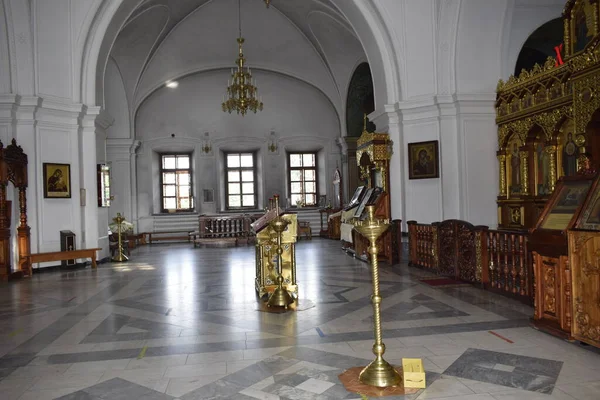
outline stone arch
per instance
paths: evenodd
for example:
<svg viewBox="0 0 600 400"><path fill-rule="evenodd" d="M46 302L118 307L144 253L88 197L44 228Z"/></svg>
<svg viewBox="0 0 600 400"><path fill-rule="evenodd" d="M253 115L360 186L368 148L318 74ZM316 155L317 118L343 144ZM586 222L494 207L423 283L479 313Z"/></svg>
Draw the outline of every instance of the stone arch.
<svg viewBox="0 0 600 400"><path fill-rule="evenodd" d="M381 110L387 104L393 104L401 100L400 89L400 72L390 34L373 0L331 0L348 21L356 32L366 54L374 76L375 103L376 109ZM103 97L102 80L97 77L102 75L98 68L104 68L110 49L118 31L133 10L121 7L125 0L101 0L92 18L85 19L87 25L83 30L85 37L80 49L81 70L80 75L79 90L81 102L88 105L101 105Z"/></svg>

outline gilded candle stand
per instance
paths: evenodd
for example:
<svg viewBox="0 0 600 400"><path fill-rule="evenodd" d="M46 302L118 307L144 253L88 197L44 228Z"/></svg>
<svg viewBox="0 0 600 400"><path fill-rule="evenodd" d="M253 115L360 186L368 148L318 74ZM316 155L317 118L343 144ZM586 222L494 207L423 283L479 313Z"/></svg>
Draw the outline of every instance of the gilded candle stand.
<svg viewBox="0 0 600 400"><path fill-rule="evenodd" d="M124 254L123 249L122 235L123 227L123 223L126 219L118 212L117 215L113 220L117 227L117 234L118 240L117 255L112 258L112 261L121 262L128 261L128 257Z"/></svg>
<svg viewBox="0 0 600 400"><path fill-rule="evenodd" d="M290 223L280 216L279 201L279 196L275 196L275 208L277 215L275 219L271 221L270 226L277 235L277 245L276 249L277 259L277 275L276 280L277 286L269 298L267 305L269 307L283 307L287 309L289 305L293 303L294 301L293 297L283 285L284 281L283 274L283 260L282 253L283 255L282 239L283 233Z"/></svg>
<svg viewBox="0 0 600 400"><path fill-rule="evenodd" d="M397 386L401 384L402 378L395 368L382 358L385 351L385 346L382 340L380 307L382 300L379 289L378 253L377 240L390 226L388 220L379 220L375 218L375 206L367 206L368 216L365 220L355 222L354 229L369 240L370 244L368 251L371 256L373 291L372 300L374 315L374 330L375 342L372 349L376 359L363 369L359 376L360 381L367 385L379 387L386 387Z"/></svg>

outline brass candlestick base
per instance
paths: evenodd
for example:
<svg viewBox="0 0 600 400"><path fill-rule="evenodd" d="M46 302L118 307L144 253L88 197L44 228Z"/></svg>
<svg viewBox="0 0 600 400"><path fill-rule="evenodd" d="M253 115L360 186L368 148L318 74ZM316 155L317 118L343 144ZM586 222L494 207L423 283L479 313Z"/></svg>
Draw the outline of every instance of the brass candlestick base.
<svg viewBox="0 0 600 400"><path fill-rule="evenodd" d="M267 304L268 307L274 307L272 306L288 308L288 306L294 302L293 298L287 290L283 288L283 278L280 274L277 278L278 285L272 294L269 298Z"/></svg>
<svg viewBox="0 0 600 400"><path fill-rule="evenodd" d="M373 352L376 356L376 359L363 369L359 376L360 381L367 385L382 387L398 386L402 380L401 376L388 362L383 359L383 355L385 352L385 346L382 341L381 326L380 306L382 299L379 290L379 280L378 261L377 257L378 251L376 241L389 227L388 221L380 221L375 218L375 206L368 206L368 219L356 222L354 228L362 235L369 239L370 245L368 250L371 256L373 291L372 300L374 315L374 328L375 342L373 346Z"/></svg>
<svg viewBox="0 0 600 400"><path fill-rule="evenodd" d="M283 260L282 255L283 251L282 244L282 235L289 223L279 215L279 196L275 194L275 205L278 215L271 223L271 227L277 234L277 249L276 251L278 255L278 275L276 279L278 285L268 300L267 304L268 308L274 306L288 308L288 306L294 302L293 298L287 290L283 286L284 279L282 275L283 271Z"/></svg>

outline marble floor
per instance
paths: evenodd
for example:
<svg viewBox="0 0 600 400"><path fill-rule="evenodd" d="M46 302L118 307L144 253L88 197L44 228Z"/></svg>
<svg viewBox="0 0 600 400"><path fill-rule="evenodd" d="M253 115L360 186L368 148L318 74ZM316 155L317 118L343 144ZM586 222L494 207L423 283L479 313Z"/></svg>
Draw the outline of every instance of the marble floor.
<svg viewBox="0 0 600 400"><path fill-rule="evenodd" d="M194 248L188 244L145 246L132 251L130 263L101 263L97 270L58 271L36 274L30 279L0 285L0 400L89 399L361 399L367 397L347 392L337 378L346 369L367 364L372 358L371 280L368 265L343 253L338 242L318 239L297 243L297 258L300 301L299 310L280 314L263 312L254 292L254 247ZM399 365L402 358L423 358L427 376L427 388L409 396L391 398L487 400L532 399L600 399L600 353L591 348L560 340L530 328L531 307L469 286L432 287L419 281L427 274L402 264L391 267L382 264L383 334L387 348L385 359Z"/></svg>

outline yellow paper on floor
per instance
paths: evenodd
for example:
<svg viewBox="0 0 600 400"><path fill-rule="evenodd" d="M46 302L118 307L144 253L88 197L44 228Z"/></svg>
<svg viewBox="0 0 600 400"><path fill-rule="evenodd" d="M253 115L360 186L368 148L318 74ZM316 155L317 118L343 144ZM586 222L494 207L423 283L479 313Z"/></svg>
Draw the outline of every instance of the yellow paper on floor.
<svg viewBox="0 0 600 400"><path fill-rule="evenodd" d="M410 358L402 358L403 375L404 387L409 388L425 388L426 386L425 371L424 371L422 359Z"/></svg>

